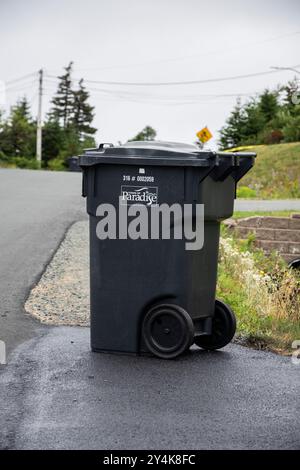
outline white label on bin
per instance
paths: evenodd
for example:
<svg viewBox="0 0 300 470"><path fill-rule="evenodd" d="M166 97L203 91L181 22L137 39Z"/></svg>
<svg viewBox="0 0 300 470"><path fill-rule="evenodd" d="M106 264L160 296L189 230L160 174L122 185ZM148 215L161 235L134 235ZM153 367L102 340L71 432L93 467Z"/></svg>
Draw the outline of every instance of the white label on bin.
<svg viewBox="0 0 300 470"><path fill-rule="evenodd" d="M148 175L144 175L138 174L140 175L123 175L122 180L124 181L122 182L133 183L140 183L138 182L145 183L154 183L155 181L155 180L154 176Z"/></svg>
<svg viewBox="0 0 300 470"><path fill-rule="evenodd" d="M122 185L121 188L121 205L135 204L151 206L156 206L158 203L158 186L126 186Z"/></svg>

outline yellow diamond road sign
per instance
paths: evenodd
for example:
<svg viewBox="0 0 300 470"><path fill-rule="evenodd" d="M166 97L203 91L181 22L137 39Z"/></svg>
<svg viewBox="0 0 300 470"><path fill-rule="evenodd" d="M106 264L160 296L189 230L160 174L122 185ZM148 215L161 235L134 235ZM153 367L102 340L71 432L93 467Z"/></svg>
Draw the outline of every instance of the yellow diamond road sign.
<svg viewBox="0 0 300 470"><path fill-rule="evenodd" d="M205 127L202 129L196 134L199 139L202 143L204 143L211 139L213 136L209 130L208 127Z"/></svg>

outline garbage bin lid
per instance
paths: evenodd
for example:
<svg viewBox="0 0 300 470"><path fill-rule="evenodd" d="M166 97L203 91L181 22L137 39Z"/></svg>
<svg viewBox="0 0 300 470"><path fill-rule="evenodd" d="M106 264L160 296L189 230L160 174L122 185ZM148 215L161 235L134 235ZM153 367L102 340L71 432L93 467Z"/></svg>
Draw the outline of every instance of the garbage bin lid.
<svg viewBox="0 0 300 470"><path fill-rule="evenodd" d="M137 164L169 166L198 166L205 167L214 165L218 154L210 150L203 151L195 145L174 142L154 141L133 141L116 147L111 144L100 144L99 148L86 150L84 155L80 155L80 165L84 167L103 163L130 164L135 165Z"/></svg>
<svg viewBox="0 0 300 470"><path fill-rule="evenodd" d="M195 152L199 152L199 148L195 145L191 144L175 142L165 141L130 141L122 145L122 147L129 148L153 149L170 150L182 152L189 152L187 153Z"/></svg>

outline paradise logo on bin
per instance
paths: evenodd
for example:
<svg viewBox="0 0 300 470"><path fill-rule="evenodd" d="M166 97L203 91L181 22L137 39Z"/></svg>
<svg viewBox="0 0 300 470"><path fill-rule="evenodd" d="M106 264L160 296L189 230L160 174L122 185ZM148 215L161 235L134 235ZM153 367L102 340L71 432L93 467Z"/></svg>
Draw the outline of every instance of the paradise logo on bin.
<svg viewBox="0 0 300 470"><path fill-rule="evenodd" d="M121 186L121 205L129 205L133 204L138 205L156 206L158 203L158 187L154 186L150 187L151 186L130 186Z"/></svg>

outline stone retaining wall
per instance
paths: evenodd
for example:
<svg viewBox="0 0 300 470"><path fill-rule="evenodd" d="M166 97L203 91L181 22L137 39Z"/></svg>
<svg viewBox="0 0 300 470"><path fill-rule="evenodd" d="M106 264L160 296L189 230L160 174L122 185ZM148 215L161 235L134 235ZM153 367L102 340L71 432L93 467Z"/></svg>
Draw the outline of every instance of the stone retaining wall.
<svg viewBox="0 0 300 470"><path fill-rule="evenodd" d="M230 219L225 221L225 225L236 232L241 239L246 239L251 233L255 235L255 246L262 248L265 252L270 252L274 250L278 251L287 262L289 262L300 257L300 215L297 214L291 217L275 217L255 216L236 220Z"/></svg>

